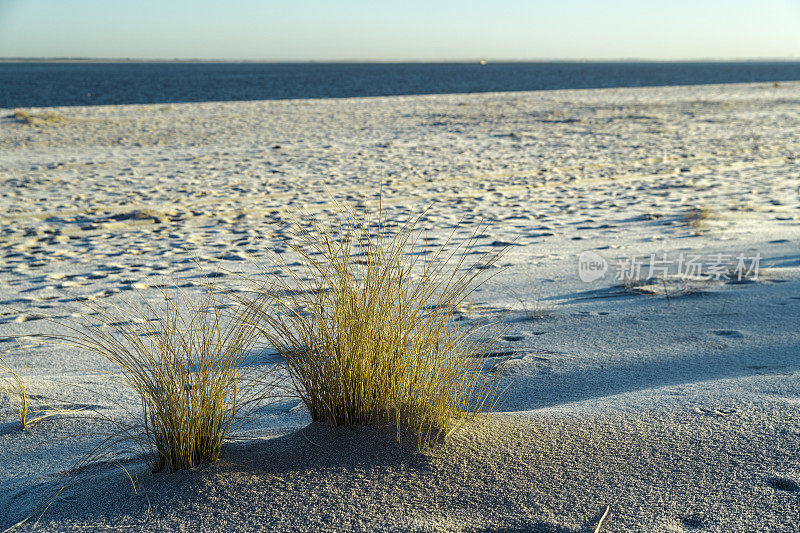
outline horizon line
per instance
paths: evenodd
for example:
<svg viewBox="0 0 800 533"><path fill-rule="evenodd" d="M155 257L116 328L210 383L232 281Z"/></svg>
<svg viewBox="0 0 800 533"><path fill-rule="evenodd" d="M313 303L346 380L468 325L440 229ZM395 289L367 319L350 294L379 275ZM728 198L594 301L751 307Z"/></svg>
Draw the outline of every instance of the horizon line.
<svg viewBox="0 0 800 533"><path fill-rule="evenodd" d="M360 58L304 59L201 58L153 58L121 57L45 56L29 57L25 56L0 57L0 62L38 62L113 63L224 63L391 63L532 63L596 63L619 62L643 63L694 62L800 62L800 56L768 57L721 57L667 58L628 57L614 58L496 58L486 57L464 58L431 58L427 59L413 58L380 59Z"/></svg>

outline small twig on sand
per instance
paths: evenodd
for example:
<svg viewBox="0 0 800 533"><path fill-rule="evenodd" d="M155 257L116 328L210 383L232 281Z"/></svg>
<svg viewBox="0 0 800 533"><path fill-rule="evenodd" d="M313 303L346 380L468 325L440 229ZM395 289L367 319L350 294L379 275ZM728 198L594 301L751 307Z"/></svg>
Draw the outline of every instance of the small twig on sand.
<svg viewBox="0 0 800 533"><path fill-rule="evenodd" d="M609 515L610 510L610 506L607 506L604 513L603 514L596 526L594 530L594 533L600 533L603 525L605 521Z"/></svg>
<svg viewBox="0 0 800 533"><path fill-rule="evenodd" d="M666 281L666 277L665 276L662 280L663 285L666 298L668 303L668 307L671 307L671 301L667 287Z"/></svg>

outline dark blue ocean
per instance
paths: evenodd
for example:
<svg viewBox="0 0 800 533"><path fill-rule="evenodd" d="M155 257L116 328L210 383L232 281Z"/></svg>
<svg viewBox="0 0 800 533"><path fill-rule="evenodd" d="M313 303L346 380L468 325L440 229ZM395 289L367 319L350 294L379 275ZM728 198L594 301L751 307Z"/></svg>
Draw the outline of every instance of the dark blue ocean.
<svg viewBox="0 0 800 533"><path fill-rule="evenodd" d="M0 62L0 108L47 106L164 103L243 100L347 97L590 88L628 87L800 80L800 62L559 62L439 63L198 63L191 62L155 63L124 62L114 63Z"/></svg>

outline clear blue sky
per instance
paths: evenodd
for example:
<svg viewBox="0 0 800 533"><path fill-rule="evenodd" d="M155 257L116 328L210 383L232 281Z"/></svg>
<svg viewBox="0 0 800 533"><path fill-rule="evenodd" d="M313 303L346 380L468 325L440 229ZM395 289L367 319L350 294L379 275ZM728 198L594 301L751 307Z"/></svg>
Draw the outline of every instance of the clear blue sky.
<svg viewBox="0 0 800 533"><path fill-rule="evenodd" d="M603 59L626 58L676 59L699 58L800 58L800 0L406 0L393 2L377 0L261 0L196 1L179 0L0 0L0 57L126 57L130 58L309 59L509 59Z"/></svg>

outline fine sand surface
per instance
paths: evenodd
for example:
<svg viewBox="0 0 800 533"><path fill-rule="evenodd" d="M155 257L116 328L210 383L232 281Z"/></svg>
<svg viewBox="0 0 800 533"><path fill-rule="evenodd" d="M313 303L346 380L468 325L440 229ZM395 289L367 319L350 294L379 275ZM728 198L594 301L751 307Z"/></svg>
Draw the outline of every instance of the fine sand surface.
<svg viewBox="0 0 800 533"><path fill-rule="evenodd" d="M391 530L592 531L608 506L603 531L800 531L800 167L800 82L792 83L320 100L59 108L27 111L52 116L27 125L0 109L0 355L21 370L25 359L14 338L60 330L44 317L65 318L80 309L79 298L115 305L139 294L157 301L162 286L199 284L203 271L235 285L227 271L252 271L251 258L286 252L286 226L294 216L327 219L339 203L377 207L379 194L388 217L399 220L429 208L423 220L431 243L470 236L481 223L475 251L508 249L490 281L476 292L461 318L466 322L502 316L507 329L496 359L512 354L506 365L488 365L508 390L499 411L463 428L431 454L418 455L397 444L392 431L366 428L351 430L312 424L297 399L261 408L221 462L187 472L150 474L142 463L124 465L138 483L135 494L123 469L109 468L67 490L40 520L39 529L222 530ZM10 396L0 393L0 459L44 443L0 463L0 531L24 519L106 428L87 419L52 419L20 432ZM137 400L97 372L109 366L92 355L23 338L33 394L57 398L60 406L90 406L110 415ZM740 281L669 274L636 286L616 278L615 257L643 256L646 274L651 254L676 260L680 254L761 256L759 274ZM606 277L587 283L578 278L578 255L590 249L609 261Z"/></svg>

